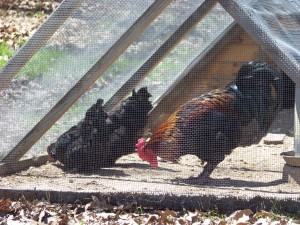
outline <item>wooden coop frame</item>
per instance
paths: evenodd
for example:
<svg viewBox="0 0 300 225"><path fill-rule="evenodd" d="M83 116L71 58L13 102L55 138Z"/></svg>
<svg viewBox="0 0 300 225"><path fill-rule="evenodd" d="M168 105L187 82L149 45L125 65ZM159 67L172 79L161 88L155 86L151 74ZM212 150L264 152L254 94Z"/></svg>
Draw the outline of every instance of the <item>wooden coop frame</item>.
<svg viewBox="0 0 300 225"><path fill-rule="evenodd" d="M274 62L294 80L296 84L295 137L295 147L296 157L300 156L300 128L298 130L300 105L299 72L299 64L275 43L273 38L257 24L255 18L244 8L242 0L205 0L190 16L160 47L105 104L105 110L110 111L135 88L164 58L214 7L218 3L236 20L227 27L223 33L218 36L181 74L174 84L160 97L159 102L150 115L150 121L153 121L152 126L156 126L164 118L156 116L160 111L170 112L189 96L186 92L197 88L191 87L184 89L191 79L200 81L202 76L195 76L195 72L201 71L213 77L214 71L218 69L217 64L213 71L208 71L205 67L212 64L216 56L220 59L225 56L230 57L227 52L239 51L241 47L245 50L244 42L253 47L245 53L245 58L253 58L258 51L265 51L267 59ZM56 104L23 138L3 159L0 163L0 175L4 175L22 170L31 166L36 166L46 163L48 156L44 156L20 161L22 157L46 132L89 88L109 67L140 35L160 14L173 0L156 0L124 34L111 47L69 91ZM61 25L80 5L83 0L65 0L24 46L20 49L0 72L0 90L5 89L16 74L46 42ZM225 69L225 76L231 76L233 71L237 71L238 67L231 65ZM246 38L240 38L240 43L233 42L234 37L238 37L243 34ZM185 96L177 102L178 90L185 90L179 94ZM173 109L168 102L173 102Z"/></svg>

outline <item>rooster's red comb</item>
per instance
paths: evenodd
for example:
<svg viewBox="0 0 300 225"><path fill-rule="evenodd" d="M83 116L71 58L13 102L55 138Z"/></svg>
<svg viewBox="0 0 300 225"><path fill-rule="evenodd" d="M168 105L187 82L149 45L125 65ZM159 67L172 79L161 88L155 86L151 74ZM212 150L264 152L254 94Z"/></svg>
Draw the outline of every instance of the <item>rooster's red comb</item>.
<svg viewBox="0 0 300 225"><path fill-rule="evenodd" d="M158 163L157 158L152 149L148 149L145 151L146 140L144 138L140 138L138 141L137 145L136 143L137 152L140 158L145 161L146 160L148 161L153 168L157 169L158 167Z"/></svg>

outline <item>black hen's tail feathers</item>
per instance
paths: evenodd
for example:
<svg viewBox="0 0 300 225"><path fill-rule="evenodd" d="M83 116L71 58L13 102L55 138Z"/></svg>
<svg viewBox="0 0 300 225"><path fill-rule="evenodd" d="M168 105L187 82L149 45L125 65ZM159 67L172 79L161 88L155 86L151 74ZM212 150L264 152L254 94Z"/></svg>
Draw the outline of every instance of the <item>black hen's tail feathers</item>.
<svg viewBox="0 0 300 225"><path fill-rule="evenodd" d="M278 97L278 102L283 109L286 109L294 107L295 99L295 84L293 80L285 73L282 70L279 74L279 79L275 81L274 85L275 85L276 92Z"/></svg>

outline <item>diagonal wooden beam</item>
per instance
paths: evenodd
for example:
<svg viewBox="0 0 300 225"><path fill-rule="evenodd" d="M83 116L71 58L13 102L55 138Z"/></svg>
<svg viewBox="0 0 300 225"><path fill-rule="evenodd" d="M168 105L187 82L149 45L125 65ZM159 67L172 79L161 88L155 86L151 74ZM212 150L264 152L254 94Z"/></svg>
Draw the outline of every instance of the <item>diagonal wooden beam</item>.
<svg viewBox="0 0 300 225"><path fill-rule="evenodd" d="M42 156L36 157L28 159L22 160L16 162L2 163L0 161L0 176L6 175L21 171L21 170L25 170L33 166L37 167L47 163L48 159L49 161L49 157L48 155L44 155Z"/></svg>
<svg viewBox="0 0 300 225"><path fill-rule="evenodd" d="M223 32L219 34L216 38L212 40L208 47L201 52L181 73L169 88L158 98L156 103L158 103L167 96L168 96L170 92L179 92L180 90L181 89L177 87L193 69L198 68L204 68L208 65L215 59L216 55L223 51L223 50L227 44L231 42L237 35L237 34L241 32L241 28L234 20L229 26L225 28Z"/></svg>
<svg viewBox="0 0 300 225"><path fill-rule="evenodd" d="M106 111L110 111L115 107L133 90L135 86L145 78L156 66L159 63L168 55L171 50L175 48L180 41L193 30L196 25L207 15L216 4L218 0L207 0L202 3L186 21L173 33L149 59L135 72L129 80L125 82L119 90L105 103L104 107Z"/></svg>
<svg viewBox="0 0 300 225"><path fill-rule="evenodd" d="M49 39L57 30L73 13L81 4L83 0L64 0L58 7L51 15L38 29L33 35L14 55L0 72L0 91L4 89L9 85L11 80L23 67L41 47L43 47Z"/></svg>
<svg viewBox="0 0 300 225"><path fill-rule="evenodd" d="M139 36L156 17L173 1L171 0L156 0L124 34L120 38L95 64L69 91L34 127L3 159L2 162L11 162L19 160L43 135L64 113L67 110L75 103L106 70L126 49L132 42L136 40Z"/></svg>
<svg viewBox="0 0 300 225"><path fill-rule="evenodd" d="M188 88L194 73L195 74L199 75L199 71L201 71L209 65L216 60L217 55L222 54L227 45L234 41L238 36L242 29L236 22L232 22L229 26L210 43L208 47L191 62L181 73L176 79L170 87L164 91L164 92L155 103L155 106L152 110L149 115L149 120L153 123L149 123L146 128L152 131L163 121L161 116L164 111L165 107L173 103L172 111L176 109L176 104L179 92L181 96L181 94L183 89Z"/></svg>

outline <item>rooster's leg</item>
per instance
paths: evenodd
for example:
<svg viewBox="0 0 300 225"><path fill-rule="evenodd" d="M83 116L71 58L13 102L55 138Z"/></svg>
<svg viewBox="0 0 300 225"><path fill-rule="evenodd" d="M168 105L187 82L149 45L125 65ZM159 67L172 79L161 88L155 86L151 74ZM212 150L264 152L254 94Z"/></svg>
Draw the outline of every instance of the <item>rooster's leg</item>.
<svg viewBox="0 0 300 225"><path fill-rule="evenodd" d="M209 178L211 174L218 164L219 163L215 163L207 162L207 164L205 165L203 170L201 174L200 173L198 177L196 178L200 180L205 180Z"/></svg>
<svg viewBox="0 0 300 225"><path fill-rule="evenodd" d="M217 167L218 163L215 163L207 162L206 165L205 165L203 170L202 173L201 172L197 178L201 180L205 180L209 178L209 177L216 167Z"/></svg>
<svg viewBox="0 0 300 225"><path fill-rule="evenodd" d="M210 162L205 165L203 170L201 174L200 175L196 177L192 177L188 178L189 182L200 184L206 183L209 179L211 174L218 164L219 163L212 163Z"/></svg>

